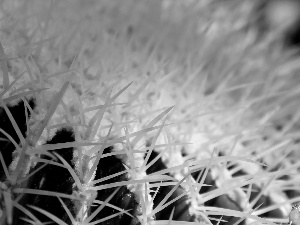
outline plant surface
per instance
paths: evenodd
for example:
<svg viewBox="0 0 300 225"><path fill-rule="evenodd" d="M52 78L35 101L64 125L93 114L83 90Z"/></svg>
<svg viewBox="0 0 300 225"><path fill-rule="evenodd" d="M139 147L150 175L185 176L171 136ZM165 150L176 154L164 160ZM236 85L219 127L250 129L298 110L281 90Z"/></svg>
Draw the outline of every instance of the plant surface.
<svg viewBox="0 0 300 225"><path fill-rule="evenodd" d="M268 25L259 16L253 20L256 2L230 0L226 1L208 0L189 1L133 0L105 0L101 1L59 0L2 0L0 4L0 50L1 86L0 129L0 194L1 224L58 224L62 225L127 224L155 225L166 224L272 224L287 223L293 204L300 201L299 182L299 75L299 58L296 51L288 47L281 36L271 30L262 31L261 27Z"/></svg>

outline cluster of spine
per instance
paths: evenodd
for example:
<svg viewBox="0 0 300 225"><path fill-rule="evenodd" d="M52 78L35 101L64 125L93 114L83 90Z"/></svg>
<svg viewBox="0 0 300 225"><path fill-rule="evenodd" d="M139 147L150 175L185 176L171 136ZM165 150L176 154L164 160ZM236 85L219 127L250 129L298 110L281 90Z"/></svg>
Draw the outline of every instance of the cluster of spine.
<svg viewBox="0 0 300 225"><path fill-rule="evenodd" d="M83 208L84 200L80 198L81 191L75 184L74 178L68 169L64 167L57 156L58 155L75 171L76 158L74 158L76 149L71 147L49 150L50 155L40 154L28 163L31 164L28 172L19 179L25 178L23 182L4 186L11 186L9 190L2 190L1 195L2 224L30 224L29 221L33 219L27 215L31 212L39 222L43 222L51 221L49 217L44 214L27 206L34 206L44 210L52 214L67 224L72 224L72 222L63 205L63 204L69 209L72 216L77 220L78 213ZM4 108L2 106L1 111L1 127L2 131L1 138L1 153L4 160L4 164L9 170L10 176L13 172L11 166L19 156L12 142L5 137L4 132L8 134L19 144L18 137ZM101 162L97 165L94 181L116 173L122 172L124 168L121 160L113 155L101 159ZM126 186L121 186L110 200L110 204L121 208L125 210L131 209L134 216L138 204L135 199L134 194L129 191ZM93 217L93 221L105 220L99 224L130 224L133 219L129 213L118 215L111 219L104 219L113 215L119 211L106 205L102 210ZM29 118L31 112L24 106L24 102L20 101L15 105L8 105L7 108L14 118L20 129L24 137L26 137L27 131L25 109ZM72 128L66 127L57 130L52 138L44 143L44 145L54 145L62 143L70 143L75 142L75 136ZM111 188L98 191L96 195L92 196L95 199L89 199L91 204L86 207L85 217L92 215L97 209L117 188ZM12 211L9 211L6 201L4 192L9 191L14 192L13 190L18 187L22 187L26 190L35 190L53 192L53 196L49 195L29 193L16 193L11 195L13 203ZM100 185L111 183L115 181L125 181L128 177L124 174L99 183ZM1 170L1 182L4 184L9 184L11 180L7 179L2 163ZM66 194L70 197L60 199L54 193ZM112 152L112 147L108 147L104 149L103 154L108 154ZM34 110L35 106L35 102L32 98L29 102L31 108ZM26 213L23 208L15 207L15 203L27 209ZM78 199L75 198L75 191L78 195ZM9 216L7 213L13 213ZM81 196L83 198L88 196Z"/></svg>
<svg viewBox="0 0 300 225"><path fill-rule="evenodd" d="M70 146L77 141L73 127L58 128L48 139L43 137L46 141L39 146L51 147L51 151L42 151L36 154L26 154L22 157L4 133L8 134L22 148L21 144L5 108L9 111L21 131L23 136L34 133L28 126L32 111L36 114L36 102L33 98L28 101L30 110L22 100L12 106L8 104L1 108L1 143L1 151L4 161L1 167L1 183L6 185L1 191L2 224L25 225L41 222L45 223L51 220L45 211L66 224L83 223L91 223L97 221L98 224L142 224L141 200L148 193L147 199L154 202L148 204L152 210L157 207L174 186L162 186L158 188L154 197L155 190L148 187L155 183L160 184L159 180L151 182L146 186L142 183L135 188L124 185L96 190L102 185L107 185L119 182L125 182L132 178L128 172L124 173L126 163L126 157L119 155L112 145L108 145L102 148L101 157L90 180L85 179L89 174L97 153L89 155L80 155L77 149L73 147L54 147L64 143ZM195 221L195 217L190 214L187 196L184 196L146 220L167 220L171 218L171 210L175 210L172 220L179 221ZM166 168L160 158L144 172L143 177ZM13 176L19 161L23 159L22 167L23 171L19 174L16 182L12 183L8 177ZM180 185L166 201L170 201L184 193L184 189ZM12 205L8 206L6 202L6 192L11 193ZM153 150L149 158L148 163L156 157L157 153ZM71 170L76 174L81 185L77 185ZM78 169L79 159L81 162L82 173ZM118 173L121 174L108 179L104 178ZM5 166L8 173L7 175L4 170Z"/></svg>
<svg viewBox="0 0 300 225"><path fill-rule="evenodd" d="M1 102L0 115L0 148L2 157L0 169L1 187L0 199L1 219L0 224L32 224L45 223L52 220L45 212L49 213L57 218L63 224L107 224L145 224L154 220L197 221L216 224L235 223L244 224L248 222L244 216L224 216L217 210L205 210L211 207L216 207L228 209L243 213L247 211L249 205L258 212L263 212L258 216L265 217L287 218L289 211L290 203L285 204L281 203L290 199L299 200L299 190L294 190L296 185L284 186L279 186L290 190L280 192L288 196L281 199L279 195L271 196L274 189L268 192L265 184L260 185L259 174L236 168L240 167L239 163L219 166L206 164L202 167L195 165L197 159L190 157L191 167L187 165L184 169L196 168L188 178L195 187L196 193L184 181L177 188L174 183L179 182L185 175L168 167L167 162L161 158L155 159L159 154L158 148L154 147L145 151L142 161L149 155L148 164L155 160L155 162L144 171L133 172L140 165L132 165L126 151L120 154L115 148L118 141L108 143L90 148L83 143L92 145L100 139L106 141L105 135L95 135L100 125L107 128L111 124L103 124L100 118L109 107L116 106L113 97L102 105L96 99L99 93L92 93L90 104L83 101L73 105L77 100L71 93L61 102L66 86L59 90L61 80L57 78L57 83L49 84L54 75L42 79L41 84L49 85L53 93L58 90L58 95L48 95L47 87L43 86L38 88L32 86L33 81L16 90L10 92L23 97L18 99L18 103L12 103L7 100L13 98L15 102L17 97L11 96ZM283 176L274 180L279 182L291 180L287 170L276 173L280 168L274 168L274 172L262 166L261 172ZM246 179L248 175L253 176L250 182L241 183L235 190L226 189L226 180ZM148 178L155 173L165 175L164 180L158 180L138 183L139 179ZM72 87L81 97L86 94L85 90L80 88L79 82L74 79L70 82ZM25 89L30 86L29 92L42 95L36 104L34 99L25 99ZM146 86L142 86L133 95L133 100L125 105L130 106ZM133 181L138 185L122 185L109 187L113 183ZM47 111L58 110L58 116L47 118ZM4 88L7 92L11 80L7 79ZM198 116L198 108L197 113L189 115L190 121ZM92 154L82 155L81 150L85 148L87 153L91 150ZM190 92L187 85L194 80L190 79L183 86ZM172 201L172 203L158 211L155 210ZM164 84L158 87L168 92L167 88ZM195 155L202 153L202 149L196 149ZM89 83L99 82L98 79L90 79ZM91 175L91 169L96 161L94 173ZM85 116L96 111L97 116ZM121 122L117 121L119 127L126 127ZM77 63L71 56L72 66ZM78 143L83 145L82 149L77 149ZM188 98L191 102L190 107L194 102L194 98ZM274 204L282 204L273 209L271 209ZM154 123L144 130L155 127ZM104 178L115 174L119 174L108 179ZM221 77L215 76L218 84ZM102 89L95 85L90 85L96 89ZM207 95L215 91L204 91ZM162 98L162 103L170 100ZM210 213L219 213L219 215L208 215ZM122 113L127 114L124 106ZM159 173L164 170L173 172ZM94 160L101 154L100 160ZM31 77L36 77L28 70ZM294 165L295 172L299 171ZM223 51L219 47L217 52ZM222 194L217 192L225 190ZM169 199L164 198L170 194ZM118 111L111 114L117 115ZM52 125L46 125L50 121ZM170 186L167 182L173 182ZM48 127L51 131L47 133ZM269 184L274 181L270 179ZM109 118L114 122L114 118ZM122 141L127 141L125 137ZM39 149L34 149L38 145Z"/></svg>
<svg viewBox="0 0 300 225"><path fill-rule="evenodd" d="M192 222L200 222L210 223L206 218L193 213L192 198L191 189L186 188L187 183L178 186L166 184L174 179L180 182L180 174L164 172L171 180L155 180L134 185L112 185L111 187L99 188L103 185L109 185L120 182L126 182L132 179L138 181L137 177L129 174L131 164L126 151L121 154L114 146L107 143L92 154L81 156L75 147L65 147L55 148L55 145L66 144L70 146L76 142L74 128L70 127L58 128L50 139L44 142L42 146L52 146L51 151L43 151L39 154L22 157L29 165L23 165L17 180L14 184L8 177L12 177L16 169L16 165L21 156L11 140L6 140L9 135L17 144L21 143L11 121L10 114L14 119L24 137L28 134L27 127L28 122L37 105L33 98L13 105L8 105L0 108L1 152L1 195L2 224L27 225L41 222L45 223L52 220L44 212L48 212L66 224L73 224L77 223L86 224L96 222L100 224L145 224L152 220L166 220ZM268 207L274 204L274 198L262 192L265 187L254 184L241 186L236 190L229 190L225 193L209 199L210 193L213 197L215 191L222 187L222 180L230 170L235 170L234 166L218 168L212 165L209 169L198 167L194 161L195 170L191 174L192 183L202 184L195 195L208 199L202 204L206 207L218 207L243 212L251 202L253 208ZM144 161L147 157L147 164L151 163L141 176L148 177L158 172L170 169L151 143L147 145L142 159L136 159L136 165L138 160ZM210 216L212 224L245 224L246 220L241 216ZM261 216L275 218L286 218L289 211L282 208L267 211ZM247 176L247 172L241 169L230 178ZM141 210L146 198L151 209L145 212ZM241 189L250 190L249 202L245 204L245 192ZM150 210L156 210L163 203L168 205L152 215ZM97 163L94 173L90 174L94 162ZM78 169L79 159L81 162L82 173ZM299 195L294 191L290 197L294 198ZM80 185L74 180L74 173L79 180ZM7 202L9 197L12 202L9 206ZM98 156L102 152L99 161L95 160ZM88 175L91 180L85 180ZM146 222L143 217L146 212ZM290 190L285 193L289 195ZM282 177L283 180L289 177ZM72 175L70 171L75 171ZM110 175L115 175L108 179ZM149 212L152 216L148 217Z"/></svg>

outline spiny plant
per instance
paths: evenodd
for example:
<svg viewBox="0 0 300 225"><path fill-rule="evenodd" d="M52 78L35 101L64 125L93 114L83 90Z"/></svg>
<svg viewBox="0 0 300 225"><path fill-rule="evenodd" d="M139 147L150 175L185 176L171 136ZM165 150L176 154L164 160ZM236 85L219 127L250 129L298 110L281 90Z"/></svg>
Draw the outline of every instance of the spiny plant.
<svg viewBox="0 0 300 225"><path fill-rule="evenodd" d="M271 224L288 222L289 213L293 223L298 223L294 208L291 215L292 204L300 201L299 184L299 168L297 147L299 111L297 106L299 86L297 82L298 58L292 53L276 46L278 40L265 40L255 43L255 28L246 22L248 11L251 16L250 1L221 3L216 1L189 1L189 5L178 1L136 1L132 0L116 1L22 1L1 1L0 53L2 77L0 119L0 141L1 181L0 194L1 224L78 224L82 225L105 224Z"/></svg>

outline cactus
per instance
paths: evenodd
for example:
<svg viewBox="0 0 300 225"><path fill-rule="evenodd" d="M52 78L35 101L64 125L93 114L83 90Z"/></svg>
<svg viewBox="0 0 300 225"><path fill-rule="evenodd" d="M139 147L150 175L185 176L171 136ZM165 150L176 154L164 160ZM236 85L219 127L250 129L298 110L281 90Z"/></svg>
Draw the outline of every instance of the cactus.
<svg viewBox="0 0 300 225"><path fill-rule="evenodd" d="M299 113L298 106L299 85L297 73L299 65L296 51L282 47L280 40L260 36L258 30L262 28L250 18L256 6L254 1L218 1L212 0L168 1L154 0L148 1L123 0L83 1L5 0L1 3L0 46L1 95L0 116L0 224L8 225L51 224L67 225L122 224L143 225L162 224L258 224L297 223L297 209L291 205L300 201L298 150L299 135L298 128Z"/></svg>

